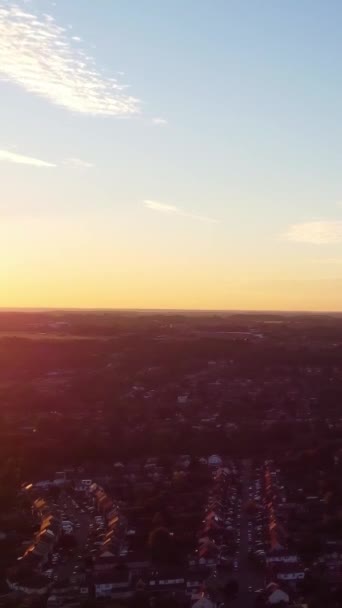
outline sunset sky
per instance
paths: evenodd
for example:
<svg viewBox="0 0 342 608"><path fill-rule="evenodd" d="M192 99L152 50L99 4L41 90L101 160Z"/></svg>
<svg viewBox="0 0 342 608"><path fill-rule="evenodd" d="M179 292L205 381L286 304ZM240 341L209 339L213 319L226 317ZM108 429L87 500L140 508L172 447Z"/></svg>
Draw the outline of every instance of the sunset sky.
<svg viewBox="0 0 342 608"><path fill-rule="evenodd" d="M0 307L60 307L342 310L342 126L341 33L342 5L339 1L199 0L0 0L0 213Z"/></svg>

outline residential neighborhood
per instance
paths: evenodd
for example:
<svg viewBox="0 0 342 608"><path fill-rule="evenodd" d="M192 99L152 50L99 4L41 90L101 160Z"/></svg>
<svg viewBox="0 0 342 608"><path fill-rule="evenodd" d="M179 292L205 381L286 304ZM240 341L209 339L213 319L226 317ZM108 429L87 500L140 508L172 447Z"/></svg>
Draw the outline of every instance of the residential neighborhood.
<svg viewBox="0 0 342 608"><path fill-rule="evenodd" d="M92 606L152 608L262 608L272 605L314 608L337 608L342 602L342 534L341 519L342 427L339 409L342 333L338 319L223 317L219 321L210 317L98 316L77 317L77 313L53 320L47 315L12 317L13 329L20 323L21 338L0 337L2 417L0 450L2 455L0 509L0 606L14 606L88 608ZM316 331L315 349L310 348Z"/></svg>

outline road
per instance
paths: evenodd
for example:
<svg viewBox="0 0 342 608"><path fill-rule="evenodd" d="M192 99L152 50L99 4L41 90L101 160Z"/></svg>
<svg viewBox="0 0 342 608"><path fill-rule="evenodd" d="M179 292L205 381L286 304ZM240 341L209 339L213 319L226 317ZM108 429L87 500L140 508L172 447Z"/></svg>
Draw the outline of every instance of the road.
<svg viewBox="0 0 342 608"><path fill-rule="evenodd" d="M242 506L240 525L239 567L237 574L237 578L239 585L239 593L237 598L233 604L234 608L250 608L254 607L255 601L255 595L247 590L251 586L254 590L263 587L263 580L261 575L255 571L248 558L248 551L249 547L248 540L248 516L244 508L249 499L249 487L251 480L251 461L247 460L242 462L242 490L241 494Z"/></svg>
<svg viewBox="0 0 342 608"><path fill-rule="evenodd" d="M80 527L75 529L75 535L77 542L77 547L74 555L69 558L66 562L59 564L55 571L60 580L70 577L76 565L81 564L77 556L83 554L85 544L86 544L89 532L89 526L91 519L87 512L83 513L78 509L75 506L71 497L66 495L61 496L60 504L62 505L66 504L68 506L64 509L67 514L67 517L78 523Z"/></svg>

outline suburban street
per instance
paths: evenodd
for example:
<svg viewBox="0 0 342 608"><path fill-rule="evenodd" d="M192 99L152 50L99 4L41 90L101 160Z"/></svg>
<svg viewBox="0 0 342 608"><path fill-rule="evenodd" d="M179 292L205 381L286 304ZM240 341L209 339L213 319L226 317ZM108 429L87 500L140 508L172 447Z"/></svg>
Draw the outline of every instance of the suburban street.
<svg viewBox="0 0 342 608"><path fill-rule="evenodd" d="M249 487L251 479L251 460L244 460L242 467L242 494L241 492L242 505L240 527L239 568L237 574L237 578L239 585L239 593L237 598L234 603L234 608L253 608L255 601L255 597L254 592L249 591L249 586L254 590L263 586L263 582L262 578L251 566L248 556L248 551L249 547L248 540L248 516L246 512L245 507L249 499Z"/></svg>
<svg viewBox="0 0 342 608"><path fill-rule="evenodd" d="M77 541L77 548L75 554L65 562L58 565L56 572L60 580L71 576L75 568L79 563L78 555L82 555L86 544L89 532L89 526L91 519L87 512L82 513L81 508L76 508L71 497L67 495L62 495L60 502L61 506L65 504L67 507L65 510L68 515L68 517L79 524L79 528L75 528L75 537Z"/></svg>

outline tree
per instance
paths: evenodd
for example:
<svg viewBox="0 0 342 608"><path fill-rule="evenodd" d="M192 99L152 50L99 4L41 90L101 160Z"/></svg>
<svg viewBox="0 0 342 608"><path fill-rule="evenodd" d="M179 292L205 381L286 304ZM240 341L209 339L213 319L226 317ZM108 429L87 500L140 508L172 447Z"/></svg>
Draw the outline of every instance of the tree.
<svg viewBox="0 0 342 608"><path fill-rule="evenodd" d="M148 544L151 551L151 555L153 560L163 563L167 563L175 560L175 545L173 537L170 535L169 531L166 527L160 526L152 531L149 536Z"/></svg>
<svg viewBox="0 0 342 608"><path fill-rule="evenodd" d="M251 500L246 503L245 508L246 513L250 515L254 515L257 512L258 508L255 502Z"/></svg>
<svg viewBox="0 0 342 608"><path fill-rule="evenodd" d="M239 589L239 585L237 581L235 580L231 580L225 585L224 590L225 595L227 599L228 600L232 600L237 596Z"/></svg>
<svg viewBox="0 0 342 608"><path fill-rule="evenodd" d="M152 522L154 528L163 527L165 523L163 515L159 512L157 512L154 516Z"/></svg>

